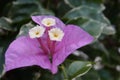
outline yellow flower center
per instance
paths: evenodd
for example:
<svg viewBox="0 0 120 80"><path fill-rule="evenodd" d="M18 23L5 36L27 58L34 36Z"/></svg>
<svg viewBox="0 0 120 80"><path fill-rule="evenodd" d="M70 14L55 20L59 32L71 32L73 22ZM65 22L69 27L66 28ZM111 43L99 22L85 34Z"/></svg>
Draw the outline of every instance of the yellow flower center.
<svg viewBox="0 0 120 80"><path fill-rule="evenodd" d="M44 18L41 22L44 26L49 27L54 26L56 23L55 19L51 18Z"/></svg>
<svg viewBox="0 0 120 80"><path fill-rule="evenodd" d="M58 34L54 34L54 37L58 38L56 37L60 36Z"/></svg>
<svg viewBox="0 0 120 80"><path fill-rule="evenodd" d="M36 32L36 35L39 35L40 33L41 32Z"/></svg>

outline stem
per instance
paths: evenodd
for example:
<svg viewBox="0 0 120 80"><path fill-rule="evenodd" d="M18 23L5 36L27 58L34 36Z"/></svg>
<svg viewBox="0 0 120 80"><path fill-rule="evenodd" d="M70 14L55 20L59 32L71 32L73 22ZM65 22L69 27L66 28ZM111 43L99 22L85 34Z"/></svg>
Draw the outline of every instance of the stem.
<svg viewBox="0 0 120 80"><path fill-rule="evenodd" d="M64 80L69 80L65 69L64 65L61 65L61 68L63 72L64 78Z"/></svg>

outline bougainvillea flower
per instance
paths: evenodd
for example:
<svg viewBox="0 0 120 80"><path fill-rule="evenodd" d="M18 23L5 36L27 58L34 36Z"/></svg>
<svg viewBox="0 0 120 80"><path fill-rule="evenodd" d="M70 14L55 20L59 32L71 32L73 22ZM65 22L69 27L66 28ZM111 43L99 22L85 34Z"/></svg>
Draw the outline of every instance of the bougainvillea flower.
<svg viewBox="0 0 120 80"><path fill-rule="evenodd" d="M37 65L41 67L41 68L48 69L54 74L57 72L58 68L59 65L72 53L77 49L86 45L92 42L94 39L92 36L85 31L79 27L75 25L65 25L62 21L57 18L53 16L47 16L43 15L45 16L32 16L32 20L38 25L29 30L28 35L26 36L22 36L13 41L10 45L6 52L5 57L5 67L6 71L8 71L17 68L28 66Z"/></svg>

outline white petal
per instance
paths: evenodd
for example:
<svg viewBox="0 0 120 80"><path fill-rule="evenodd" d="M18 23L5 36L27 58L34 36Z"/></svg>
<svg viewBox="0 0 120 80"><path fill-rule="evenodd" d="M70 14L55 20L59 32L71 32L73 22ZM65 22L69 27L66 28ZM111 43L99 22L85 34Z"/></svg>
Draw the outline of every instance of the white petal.
<svg viewBox="0 0 120 80"><path fill-rule="evenodd" d="M57 41L61 41L63 39L64 33L61 29L57 28L54 28L48 31L50 39L51 40Z"/></svg>
<svg viewBox="0 0 120 80"><path fill-rule="evenodd" d="M44 18L41 23L45 26L47 27L54 26L56 23L55 19L51 18Z"/></svg>
<svg viewBox="0 0 120 80"><path fill-rule="evenodd" d="M42 37L45 31L45 28L41 26L37 26L39 25L36 26L33 28L29 30L30 39L31 38L37 38Z"/></svg>

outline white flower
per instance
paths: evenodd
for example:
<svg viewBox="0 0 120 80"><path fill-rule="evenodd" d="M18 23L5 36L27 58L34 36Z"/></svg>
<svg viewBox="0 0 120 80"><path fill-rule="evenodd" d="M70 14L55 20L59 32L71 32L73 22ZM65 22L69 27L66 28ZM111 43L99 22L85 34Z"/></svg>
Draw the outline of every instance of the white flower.
<svg viewBox="0 0 120 80"><path fill-rule="evenodd" d="M41 26L37 26L39 25L36 26L33 28L29 30L30 39L31 38L37 38L41 37L44 33L45 32L45 28Z"/></svg>
<svg viewBox="0 0 120 80"><path fill-rule="evenodd" d="M51 18L44 18L41 23L45 26L47 27L54 26L56 23L55 19Z"/></svg>
<svg viewBox="0 0 120 80"><path fill-rule="evenodd" d="M95 70L99 70L103 68L104 67L102 63L100 62L102 62L102 58L99 56L97 56L94 61L95 62L94 66L93 66Z"/></svg>
<svg viewBox="0 0 120 80"><path fill-rule="evenodd" d="M120 65L117 65L116 68L116 70L120 72Z"/></svg>
<svg viewBox="0 0 120 80"><path fill-rule="evenodd" d="M61 29L57 28L54 28L48 31L48 33L51 41L52 40L57 41L61 41L64 35L64 33Z"/></svg>
<svg viewBox="0 0 120 80"><path fill-rule="evenodd" d="M93 66L95 70L99 70L103 68L103 65L99 62L98 62Z"/></svg>
<svg viewBox="0 0 120 80"><path fill-rule="evenodd" d="M118 51L120 54L120 48L119 46Z"/></svg>
<svg viewBox="0 0 120 80"><path fill-rule="evenodd" d="M97 62L101 62L102 60L103 59L99 56L97 56L94 61Z"/></svg>

